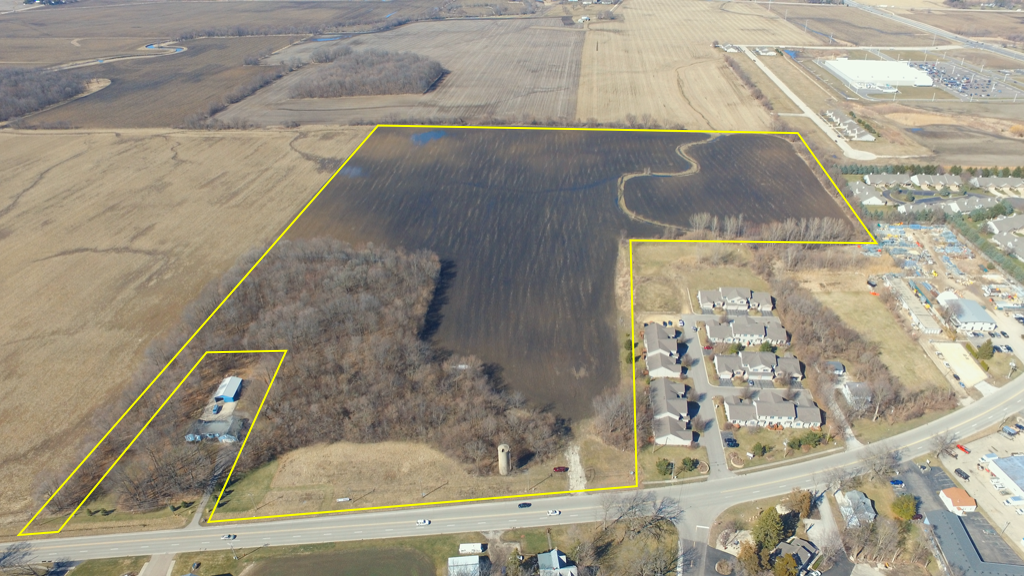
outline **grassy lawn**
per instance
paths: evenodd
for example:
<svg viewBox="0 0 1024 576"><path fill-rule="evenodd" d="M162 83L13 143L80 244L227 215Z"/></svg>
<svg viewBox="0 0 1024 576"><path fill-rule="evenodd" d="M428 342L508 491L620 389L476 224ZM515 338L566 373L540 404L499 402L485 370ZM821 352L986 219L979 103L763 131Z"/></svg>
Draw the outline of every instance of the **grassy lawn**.
<svg viewBox="0 0 1024 576"><path fill-rule="evenodd" d="M270 489L272 481L278 467L278 461L273 461L248 473L240 478L234 479L224 492L222 499L218 507L218 512L253 512L253 501L258 505L264 498ZM216 494L208 500L207 511L212 510L216 499Z"/></svg>
<svg viewBox="0 0 1024 576"><path fill-rule="evenodd" d="M632 449L623 451L608 445L595 436L587 434L580 439L580 460L586 474L588 488L620 486L630 486L634 484L635 480L631 473L634 467L634 455Z"/></svg>
<svg viewBox="0 0 1024 576"><path fill-rule="evenodd" d="M447 558L458 554L459 543L488 541L480 533L465 533L462 534L350 542L344 542L294 546L247 548L235 548L240 560L233 560L231 550L184 553L176 556L176 566L186 570L193 562L201 563L200 574L209 574L237 576L247 567L265 561L305 555L316 554L322 558L346 555L362 551L403 550L417 552L427 556L438 571L447 566ZM119 575L109 572L104 575L113 576ZM331 565L328 561L324 565ZM76 569L76 576L80 576Z"/></svg>
<svg viewBox="0 0 1024 576"><path fill-rule="evenodd" d="M135 573L139 572L144 564L149 560L149 556L142 556L138 557L131 557L107 559L90 560L86 561L74 568L72 573L76 576L119 576L123 574L134 572Z"/></svg>
<svg viewBox="0 0 1024 576"><path fill-rule="evenodd" d="M949 413L949 411L936 411L912 420L898 422L891 424L884 418L880 417L877 421L872 422L870 417L853 422L852 428L857 439L865 443L875 442L923 425L935 420Z"/></svg>
<svg viewBox="0 0 1024 576"><path fill-rule="evenodd" d="M548 545L548 536L550 535L552 545L566 551L571 547L571 540L567 534L569 526L554 526L549 529L543 528L517 528L513 530L503 532L501 538L502 542L519 544L521 553L525 555L535 554L547 551L551 549ZM597 527L595 523L589 526Z"/></svg>
<svg viewBox="0 0 1024 576"><path fill-rule="evenodd" d="M1010 374L1010 369L1009 365L1011 361L1016 361L1014 354L1000 353L996 353L992 358L985 361L989 368L988 373L990 376L987 381L994 386L1000 387L1007 383L1010 378L1006 377ZM1018 375L1020 367L1018 364L1017 370L1012 374Z"/></svg>
<svg viewBox="0 0 1024 576"><path fill-rule="evenodd" d="M871 482L863 481L857 489L861 491L873 501L877 513L890 518L894 518L891 508L892 503L895 499L897 495L890 484L886 481L884 482L874 478Z"/></svg>
<svg viewBox="0 0 1024 576"><path fill-rule="evenodd" d="M727 509L718 517L710 528L708 542L712 543L716 542L723 529L730 524L735 525L738 530L750 529L758 516L762 511L783 501L786 496L775 496L768 498L740 503Z"/></svg>
<svg viewBox="0 0 1024 576"><path fill-rule="evenodd" d="M657 461L664 459L668 460L676 465L676 478L681 479L699 476L701 475L697 469L688 472L682 471L679 467L681 460L686 457L694 458L702 462L708 462L707 449L703 446L695 448L680 446L647 446L640 450L639 458L642 480L669 480L673 476L659 474L657 468Z"/></svg>
<svg viewBox="0 0 1024 576"><path fill-rule="evenodd" d="M859 333L867 340L879 345L882 362L911 390L921 389L929 385L943 384L945 379L917 342L907 334L889 309L876 298L865 292L833 292L814 294L818 299L836 313L848 325Z"/></svg>
<svg viewBox="0 0 1024 576"><path fill-rule="evenodd" d="M763 428L743 427L733 433L735 438L739 443L739 448L731 449L726 449L727 461L732 469L741 469L733 466L729 454L736 453L743 462L743 470L788 459L798 458L820 453L841 446L838 442L843 438L837 437L826 444L817 446L805 452L803 449L794 450L786 448L783 442L806 433L809 429L785 429L781 431L770 430ZM752 452L753 447L758 442L772 449L763 456L757 456L751 459L746 454Z"/></svg>
<svg viewBox="0 0 1024 576"><path fill-rule="evenodd" d="M636 287L635 309L639 312L695 312L697 291L725 286L747 287L753 290L767 290L767 283L745 266L749 259L749 251L742 247L708 244L639 244L634 247L634 280Z"/></svg>
<svg viewBox="0 0 1024 576"><path fill-rule="evenodd" d="M186 503L185 507L172 512L169 507L165 506L155 511L134 513L120 510L117 505L116 496L105 494L98 497L91 498L81 509L68 525L67 529L73 530L80 529L95 529L99 527L123 527L128 526L143 527L151 529L168 529L183 526L191 519L195 511L198 498L191 498L184 502L179 501L174 504L175 508Z"/></svg>

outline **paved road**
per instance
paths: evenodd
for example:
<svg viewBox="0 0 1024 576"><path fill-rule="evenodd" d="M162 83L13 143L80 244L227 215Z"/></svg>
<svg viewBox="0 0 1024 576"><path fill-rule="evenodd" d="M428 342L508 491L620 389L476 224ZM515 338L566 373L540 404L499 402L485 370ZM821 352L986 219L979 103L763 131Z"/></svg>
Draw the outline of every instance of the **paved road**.
<svg viewBox="0 0 1024 576"><path fill-rule="evenodd" d="M932 26L907 18L902 17L883 9L859 3L852 0L846 0L846 5L866 11L932 34L939 38L961 43L971 48L981 49L1022 62L1024 62L1024 54L1007 49L996 45L978 41Z"/></svg>
<svg viewBox="0 0 1024 576"><path fill-rule="evenodd" d="M219 539L226 532L237 534L236 548L414 536L430 534L496 530L595 521L603 517L602 494L587 493L578 495L536 499L530 509L517 509L517 501L498 501L434 508L422 508L360 514L317 516L244 525L221 525L196 529L49 539L32 542L38 560L68 559L80 560L131 555L145 555L228 548L228 542ZM699 540L720 512L739 502L787 493L795 487L820 489L824 483L823 471L839 467L860 471L862 458L869 446L768 470L724 477L714 481L657 488L653 490L657 495L678 498L684 506L685 516L679 527L682 538ZM929 452L929 439L937 433L949 429L964 437L1024 409L1024 377L1019 377L995 393L927 425L890 438L886 445L900 449L905 459ZM430 518L432 525L418 528L414 521L419 518ZM555 517L546 516L546 509L559 509L563 514Z"/></svg>

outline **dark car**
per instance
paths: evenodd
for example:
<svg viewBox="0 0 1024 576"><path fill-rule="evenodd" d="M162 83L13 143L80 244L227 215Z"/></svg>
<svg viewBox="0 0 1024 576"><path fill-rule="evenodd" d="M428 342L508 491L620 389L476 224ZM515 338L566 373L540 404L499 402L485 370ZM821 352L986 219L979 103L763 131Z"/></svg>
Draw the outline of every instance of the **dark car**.
<svg viewBox="0 0 1024 576"><path fill-rule="evenodd" d="M727 447L731 448L735 448L739 447L739 442L732 438L726 438L725 440L724 438L724 443Z"/></svg>
<svg viewBox="0 0 1024 576"><path fill-rule="evenodd" d="M1020 424L1021 423L1017 423L1013 426L1019 430L1024 431L1024 425Z"/></svg>
<svg viewBox="0 0 1024 576"><path fill-rule="evenodd" d="M1002 347L1005 353L1013 353L1013 350L1011 346L1007 345L1003 345Z"/></svg>
<svg viewBox="0 0 1024 576"><path fill-rule="evenodd" d="M527 502L523 502L518 504L518 508L528 508L532 506L532 504Z"/></svg>
<svg viewBox="0 0 1024 576"><path fill-rule="evenodd" d="M552 471L561 473L568 472L569 468L565 466L559 466L552 469L554 470Z"/></svg>
<svg viewBox="0 0 1024 576"><path fill-rule="evenodd" d="M1004 331L1000 331L1001 336L1004 338L1009 338L1009 337L1008 333Z"/></svg>
<svg viewBox="0 0 1024 576"><path fill-rule="evenodd" d="M914 516L913 514L912 520L917 521L919 521L923 519L924 518L922 514L915 514Z"/></svg>
<svg viewBox="0 0 1024 576"><path fill-rule="evenodd" d="M959 477L965 481L969 481L970 477L966 472L959 468L955 468L954 473Z"/></svg>

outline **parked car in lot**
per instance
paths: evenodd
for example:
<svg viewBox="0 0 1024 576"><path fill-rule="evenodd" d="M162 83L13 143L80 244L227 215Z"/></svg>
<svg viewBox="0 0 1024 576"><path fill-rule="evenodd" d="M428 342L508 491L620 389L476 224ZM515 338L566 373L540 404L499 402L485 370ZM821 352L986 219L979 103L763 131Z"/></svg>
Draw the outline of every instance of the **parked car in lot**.
<svg viewBox="0 0 1024 576"><path fill-rule="evenodd" d="M532 506L532 504L527 502L523 502L518 504L518 508L528 508Z"/></svg>
<svg viewBox="0 0 1024 576"><path fill-rule="evenodd" d="M966 454L970 454L971 450L964 446L960 444L957 444L956 447L958 449L964 453Z"/></svg>
<svg viewBox="0 0 1024 576"><path fill-rule="evenodd" d="M569 468L566 466L558 466L553 468L553 472L562 473L568 472Z"/></svg>
<svg viewBox="0 0 1024 576"><path fill-rule="evenodd" d="M1013 426L1019 430L1024 431L1024 425L1020 424L1021 423L1017 423Z"/></svg>
<svg viewBox="0 0 1024 576"><path fill-rule="evenodd" d="M1013 350L1011 346L1007 345L1003 345L1002 347L1005 353L1013 353Z"/></svg>
<svg viewBox="0 0 1024 576"><path fill-rule="evenodd" d="M955 468L954 473L959 477L965 481L969 481L970 477L966 472L959 468Z"/></svg>
<svg viewBox="0 0 1024 576"><path fill-rule="evenodd" d="M1008 333L1004 331L1000 331L1000 335L1004 338L1009 338L1009 334Z"/></svg>
<svg viewBox="0 0 1024 576"><path fill-rule="evenodd" d="M428 519L419 519L415 522L417 526L425 526L430 525L431 521Z"/></svg>

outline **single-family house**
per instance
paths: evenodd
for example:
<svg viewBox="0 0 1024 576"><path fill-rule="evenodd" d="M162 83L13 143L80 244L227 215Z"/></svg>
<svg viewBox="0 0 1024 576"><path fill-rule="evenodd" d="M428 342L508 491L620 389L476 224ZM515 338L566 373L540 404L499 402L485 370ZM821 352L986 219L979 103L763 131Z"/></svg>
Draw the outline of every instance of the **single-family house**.
<svg viewBox="0 0 1024 576"><path fill-rule="evenodd" d="M850 406L858 410L866 408L872 402L872 393L870 388L865 382L851 382L847 381L842 384L840 388L842 394Z"/></svg>
<svg viewBox="0 0 1024 576"><path fill-rule="evenodd" d="M680 378L682 374L682 368L677 359L661 354L648 355L646 359L646 364L649 376L653 378Z"/></svg>
<svg viewBox="0 0 1024 576"><path fill-rule="evenodd" d="M448 557L448 576L483 576L490 573L490 561L488 556L484 555L478 556L470 556Z"/></svg>
<svg viewBox="0 0 1024 576"><path fill-rule="evenodd" d="M966 513L975 511L977 507L976 501L962 488L954 487L940 491L940 499L948 510L962 517Z"/></svg>
<svg viewBox="0 0 1024 576"><path fill-rule="evenodd" d="M853 490L853 491L842 492L838 490L833 494L836 500L847 526L851 527L866 526L873 522L877 515L872 502L863 492Z"/></svg>
<svg viewBox="0 0 1024 576"><path fill-rule="evenodd" d="M887 188L895 186L909 186L912 182L908 174L903 173L901 174L870 174L864 175L863 180L866 184L880 188Z"/></svg>
<svg viewBox="0 0 1024 576"><path fill-rule="evenodd" d="M991 233L996 234L1012 232L1024 228L1024 214L1015 214L1017 215L1007 216L990 220L986 223L986 227Z"/></svg>
<svg viewBox="0 0 1024 576"><path fill-rule="evenodd" d="M578 576L578 567L570 561L565 553L556 548L551 550L537 555L539 576Z"/></svg>
<svg viewBox="0 0 1024 576"><path fill-rule="evenodd" d="M796 562L797 573L802 574L805 569L810 565L812 560L817 555L817 549L815 545L808 541L797 537L791 537L789 540L779 543L772 552L772 557L778 561L778 558L788 555L793 557Z"/></svg>
<svg viewBox="0 0 1024 576"><path fill-rule="evenodd" d="M912 184L926 190L931 189L938 189L947 188L954 191L958 190L962 183L961 178L949 174L939 175L928 175L921 174L911 176L911 180Z"/></svg>
<svg viewBox="0 0 1024 576"><path fill-rule="evenodd" d="M845 375L846 371L845 366L841 362L837 361L825 361L825 367L826 371L831 373L837 376L841 376Z"/></svg>
<svg viewBox="0 0 1024 576"><path fill-rule="evenodd" d="M214 401L229 402L233 402L237 401L240 395L243 379L233 376L228 376L222 380L218 387L214 396Z"/></svg>
<svg viewBox="0 0 1024 576"><path fill-rule="evenodd" d="M675 329L671 327L665 327L657 323L650 323L644 327L643 333L644 343L648 357L658 354L664 355L670 357L675 357L678 353L678 343Z"/></svg>

